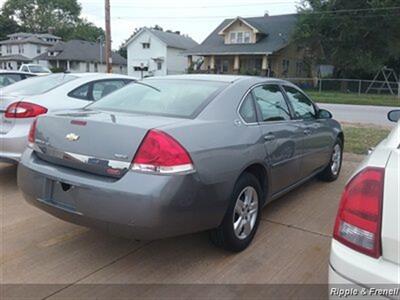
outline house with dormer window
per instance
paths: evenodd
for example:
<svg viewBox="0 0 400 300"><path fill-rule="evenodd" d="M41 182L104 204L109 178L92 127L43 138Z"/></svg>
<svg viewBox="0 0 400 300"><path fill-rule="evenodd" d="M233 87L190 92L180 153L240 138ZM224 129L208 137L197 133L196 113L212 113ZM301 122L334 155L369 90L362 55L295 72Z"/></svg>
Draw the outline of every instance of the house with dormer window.
<svg viewBox="0 0 400 300"><path fill-rule="evenodd" d="M0 41L0 69L18 70L21 64L32 62L35 57L45 52L49 48L61 40L61 38L49 33L42 33L40 34L21 32L7 35L8 39L6 40Z"/></svg>
<svg viewBox="0 0 400 300"><path fill-rule="evenodd" d="M260 17L244 18L240 17L224 20L205 40L202 44L185 52L188 57L188 64L193 67L193 56L199 56L203 57L203 62L200 67L201 71L209 73L226 74L243 74L282 77L299 77L308 76L304 66L304 50L299 47L291 40L298 20L297 14L271 16L267 15Z"/></svg>

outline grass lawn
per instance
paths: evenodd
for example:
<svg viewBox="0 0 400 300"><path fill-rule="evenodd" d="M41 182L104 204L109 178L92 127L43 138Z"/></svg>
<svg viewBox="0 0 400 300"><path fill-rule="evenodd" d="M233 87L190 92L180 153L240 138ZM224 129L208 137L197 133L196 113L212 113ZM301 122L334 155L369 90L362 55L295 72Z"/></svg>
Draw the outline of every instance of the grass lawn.
<svg viewBox="0 0 400 300"><path fill-rule="evenodd" d="M390 130L377 127L371 127L352 125L344 125L343 127L345 138L345 144L344 151L346 152L358 154L367 154L368 149L375 146L390 134Z"/></svg>
<svg viewBox="0 0 400 300"><path fill-rule="evenodd" d="M363 105L386 106L395 106L400 107L400 99L394 96L382 95L368 95L364 94L360 95L352 93L327 92L322 92L308 91L307 93L315 102L324 103L347 104Z"/></svg>

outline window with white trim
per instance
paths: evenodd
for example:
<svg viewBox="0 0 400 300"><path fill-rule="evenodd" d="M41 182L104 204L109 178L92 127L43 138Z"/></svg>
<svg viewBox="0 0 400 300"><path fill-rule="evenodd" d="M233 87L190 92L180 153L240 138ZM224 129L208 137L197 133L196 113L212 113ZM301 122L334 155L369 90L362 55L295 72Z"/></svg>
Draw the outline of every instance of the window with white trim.
<svg viewBox="0 0 400 300"><path fill-rule="evenodd" d="M249 32L244 32L241 31L237 32L230 32L229 39L230 43L232 44L236 44L251 43L251 33Z"/></svg>

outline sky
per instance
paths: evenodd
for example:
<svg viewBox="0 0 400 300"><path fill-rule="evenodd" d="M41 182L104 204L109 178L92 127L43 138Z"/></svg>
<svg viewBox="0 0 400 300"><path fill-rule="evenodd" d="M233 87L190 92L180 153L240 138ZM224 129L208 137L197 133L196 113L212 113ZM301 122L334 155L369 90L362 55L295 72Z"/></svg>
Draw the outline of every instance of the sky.
<svg viewBox="0 0 400 300"><path fill-rule="evenodd" d="M132 33L136 27L160 25L165 30L181 31L183 34L187 34L200 43L226 18L261 16L266 12L272 15L294 13L299 2L299 0L212 0L148 0L144 1L132 0L110 0L111 6L111 17L112 45L113 49L117 49ZM97 26L104 28L104 0L79 0L82 7L82 16L86 18ZM5 0L0 0L1 6Z"/></svg>

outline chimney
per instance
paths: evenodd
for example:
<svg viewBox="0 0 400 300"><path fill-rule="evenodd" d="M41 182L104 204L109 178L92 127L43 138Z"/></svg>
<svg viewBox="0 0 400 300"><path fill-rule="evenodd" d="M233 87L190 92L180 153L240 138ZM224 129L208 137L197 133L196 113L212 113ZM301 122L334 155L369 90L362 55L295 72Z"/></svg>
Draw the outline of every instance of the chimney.
<svg viewBox="0 0 400 300"><path fill-rule="evenodd" d="M175 34L180 35L182 33L179 31L175 31Z"/></svg>
<svg viewBox="0 0 400 300"><path fill-rule="evenodd" d="M269 11L267 10L265 10L264 15L264 17L269 17Z"/></svg>
<svg viewBox="0 0 400 300"><path fill-rule="evenodd" d="M54 34L55 30L55 27L48 27L48 33L50 34Z"/></svg>

